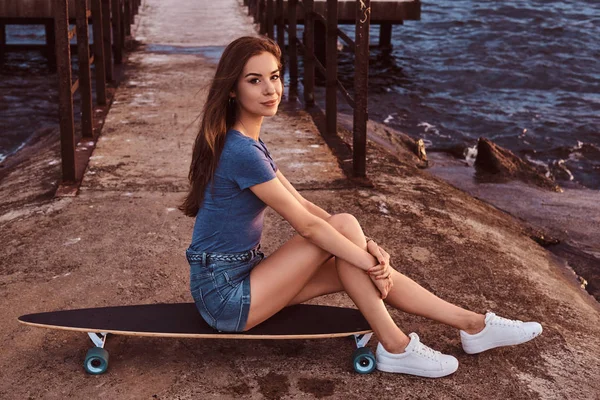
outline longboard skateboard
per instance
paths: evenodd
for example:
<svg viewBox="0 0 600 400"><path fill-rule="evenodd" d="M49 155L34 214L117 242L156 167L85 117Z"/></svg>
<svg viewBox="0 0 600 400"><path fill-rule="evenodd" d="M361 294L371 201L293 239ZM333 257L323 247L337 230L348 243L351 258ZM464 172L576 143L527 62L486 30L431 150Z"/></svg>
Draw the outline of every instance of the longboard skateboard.
<svg viewBox="0 0 600 400"><path fill-rule="evenodd" d="M368 323L359 310L350 308L302 304L287 307L264 322L245 332L221 332L211 327L202 319L194 303L170 303L66 310L23 315L18 318L19 322L28 325L52 329L86 332L95 345L87 353L84 363L84 368L88 373L97 375L105 372L108 367L108 353L105 348L107 334L183 338L224 339L311 339L345 337L353 336L357 347L352 356L352 364L355 371L362 374L368 374L375 370L376 362L373 353L366 345L372 336L372 331Z"/></svg>

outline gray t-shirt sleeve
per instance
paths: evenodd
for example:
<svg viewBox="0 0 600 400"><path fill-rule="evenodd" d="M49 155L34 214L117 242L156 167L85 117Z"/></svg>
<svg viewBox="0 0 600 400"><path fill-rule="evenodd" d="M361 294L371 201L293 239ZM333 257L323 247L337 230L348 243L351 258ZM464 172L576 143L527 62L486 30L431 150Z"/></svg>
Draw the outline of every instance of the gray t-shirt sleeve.
<svg viewBox="0 0 600 400"><path fill-rule="evenodd" d="M271 160L260 147L259 143L236 148L231 165L230 176L238 185L242 190L255 185L269 181L276 177L276 172L277 168Z"/></svg>

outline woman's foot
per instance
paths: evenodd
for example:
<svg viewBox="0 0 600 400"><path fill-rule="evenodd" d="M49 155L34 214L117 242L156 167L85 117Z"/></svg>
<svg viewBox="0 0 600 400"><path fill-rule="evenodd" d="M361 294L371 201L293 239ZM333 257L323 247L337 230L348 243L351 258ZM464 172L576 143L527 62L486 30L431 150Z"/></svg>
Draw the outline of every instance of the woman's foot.
<svg viewBox="0 0 600 400"><path fill-rule="evenodd" d="M474 334L470 334L462 330L460 332L461 340L464 351L469 354L476 354L497 347L515 345L524 343L538 336L542 333L542 326L536 322L524 322L517 320L512 320L500 317L491 312L487 312L485 318L485 327L479 332Z"/></svg>
<svg viewBox="0 0 600 400"><path fill-rule="evenodd" d="M418 335L414 333L409 334L410 342L406 347L404 352L399 354L390 353L379 343L376 351L377 369L386 372L400 373L433 378L446 376L455 372L458 367L458 361L455 357L435 351L420 342Z"/></svg>

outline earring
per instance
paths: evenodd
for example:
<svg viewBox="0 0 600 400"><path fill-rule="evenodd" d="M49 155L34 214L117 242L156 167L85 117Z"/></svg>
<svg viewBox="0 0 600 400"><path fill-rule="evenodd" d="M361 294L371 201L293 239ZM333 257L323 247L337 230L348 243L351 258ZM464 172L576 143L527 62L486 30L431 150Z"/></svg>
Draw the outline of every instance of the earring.
<svg viewBox="0 0 600 400"><path fill-rule="evenodd" d="M233 97L229 97L229 98L228 102L229 106L233 106L235 103L235 98Z"/></svg>

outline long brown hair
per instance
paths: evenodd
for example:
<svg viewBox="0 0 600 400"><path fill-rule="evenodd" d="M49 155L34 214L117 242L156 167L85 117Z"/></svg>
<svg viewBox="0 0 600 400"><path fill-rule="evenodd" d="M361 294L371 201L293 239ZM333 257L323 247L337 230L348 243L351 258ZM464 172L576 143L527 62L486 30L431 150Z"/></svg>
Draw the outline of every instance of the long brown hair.
<svg viewBox="0 0 600 400"><path fill-rule="evenodd" d="M227 46L221 57L204 106L200 128L194 144L192 158L188 178L190 182L190 189L179 209L186 215L192 217L196 216L204 199L205 188L213 178L225 143L226 132L234 125L236 118L237 101L230 101L230 92L235 90L238 79L242 73L247 61L252 57L267 51L276 57L278 64L281 63L281 51L277 43L267 37L257 37L245 36L235 40Z"/></svg>

